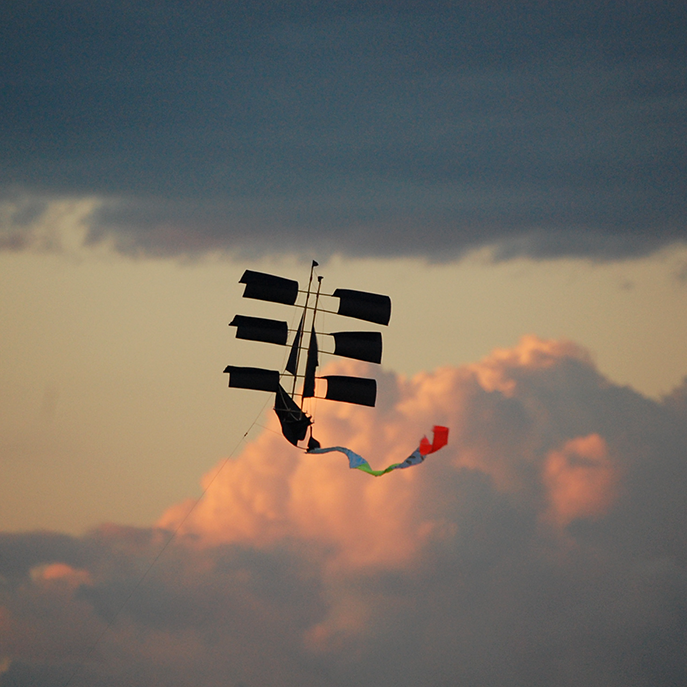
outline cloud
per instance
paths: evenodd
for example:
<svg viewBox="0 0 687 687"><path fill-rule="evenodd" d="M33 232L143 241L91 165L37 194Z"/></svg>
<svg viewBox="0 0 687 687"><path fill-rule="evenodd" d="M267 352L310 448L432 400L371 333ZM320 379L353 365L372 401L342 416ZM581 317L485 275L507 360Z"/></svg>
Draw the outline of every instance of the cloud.
<svg viewBox="0 0 687 687"><path fill-rule="evenodd" d="M88 242L110 241L125 254L182 255L219 251L259 254L307 253L386 256L419 255L443 261L489 245L496 257L580 255L608 259L646 254L686 238L684 112L687 14L678 2L518 4L506 2L376 2L220 4L209 2L171 8L148 1L125 7L106 2L33 5L11 0L3 4L1 37L5 110L1 137L0 192L10 198L26 193L41 204L56 198L96 198L102 203L89 225ZM10 249L33 245L19 224L4 243Z"/></svg>
<svg viewBox="0 0 687 687"><path fill-rule="evenodd" d="M614 487L619 478L609 460L605 441L597 434L592 434L587 437L581 437L568 441L560 451L552 451L547 458L544 473L544 482L548 490L553 517L565 526L576 519L597 517L605 513L610 507L614 498Z"/></svg>
<svg viewBox="0 0 687 687"><path fill-rule="evenodd" d="M25 193L11 195L0 200L0 250L11 251L62 252L76 258L85 252L88 234L91 230L94 213L102 206L102 202L94 198L43 198Z"/></svg>
<svg viewBox="0 0 687 687"><path fill-rule="evenodd" d="M150 530L106 525L80 538L48 533L4 535L0 541L0 642L7 667L0 684L56 685L80 664L77 684L128 685L201 683L208 685L442 685L446 684L638 686L679 684L684 678L684 638L687 627L687 548L685 509L687 427L683 387L657 402L601 377L586 351L572 343L525 337L516 348L499 350L477 363L404 377L387 374L382 380L384 403L374 410L322 404L317 410L317 436L325 443L342 443L364 454L375 467L405 457L434 422L451 426L449 445L417 467L376 479L348 468L344 457L308 456L290 447L270 426L216 475L200 503L189 513L191 502L172 505ZM84 655L96 635L112 623L90 659ZM175 528L179 533L153 567L149 568ZM351 362L337 364L340 371L356 369Z"/></svg>

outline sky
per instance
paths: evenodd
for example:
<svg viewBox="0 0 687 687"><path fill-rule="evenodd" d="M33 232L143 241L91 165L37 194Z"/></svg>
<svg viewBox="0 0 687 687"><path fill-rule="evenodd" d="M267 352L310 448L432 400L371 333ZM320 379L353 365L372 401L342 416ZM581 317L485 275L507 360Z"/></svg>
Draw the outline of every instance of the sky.
<svg viewBox="0 0 687 687"><path fill-rule="evenodd" d="M665 686L684 683L687 628L687 430L687 54L687 9L678 2L198 2L9 2L0 7L0 79L4 115L0 135L0 677L0 687L72 685L392 685ZM305 282L314 258L326 290L346 287L390 295L393 306L379 368L323 355L330 373L373 375L380 385L376 409L323 402L315 407L317 435L324 445L347 445L377 468L406 458L436 423L450 427L449 444L419 466L376 478L351 470L341 455L307 456L282 440L268 394L227 388L226 364L283 367L285 349L237 340L228 324L236 313L293 320L286 306L243 300L239 276L248 268ZM324 326L351 326L330 315Z"/></svg>

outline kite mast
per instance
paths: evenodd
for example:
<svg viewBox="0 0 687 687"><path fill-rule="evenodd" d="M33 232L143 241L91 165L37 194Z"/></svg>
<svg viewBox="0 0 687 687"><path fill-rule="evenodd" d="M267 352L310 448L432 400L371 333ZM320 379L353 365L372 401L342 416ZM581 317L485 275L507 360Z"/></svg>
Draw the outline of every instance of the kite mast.
<svg viewBox="0 0 687 687"><path fill-rule="evenodd" d="M298 376L297 372L299 367L301 347L300 343L302 335L305 330L305 320L308 308L309 300L311 294L311 290L314 268L320 264L312 260L306 297L300 324L298 331L295 337L293 345L296 351L294 378L291 393L292 397L296 396L295 392ZM322 278L318 276L318 296L319 294L319 286ZM314 313L313 315L313 327L314 325ZM302 401L301 406L302 409Z"/></svg>
<svg viewBox="0 0 687 687"><path fill-rule="evenodd" d="M318 283L312 317L312 324L309 342L304 379L301 395L301 411L306 397L314 397L315 393L315 371L319 364L317 337L315 329L315 323L321 288L323 277L318 275Z"/></svg>

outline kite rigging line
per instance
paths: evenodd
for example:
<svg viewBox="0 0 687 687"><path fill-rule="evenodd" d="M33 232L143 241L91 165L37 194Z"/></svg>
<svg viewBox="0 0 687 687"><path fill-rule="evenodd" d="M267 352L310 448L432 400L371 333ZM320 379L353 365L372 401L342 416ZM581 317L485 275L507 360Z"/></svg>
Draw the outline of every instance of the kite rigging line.
<svg viewBox="0 0 687 687"><path fill-rule="evenodd" d="M174 541L182 527L196 508L204 498L229 461L234 455L251 431L264 411L268 401L265 401L260 411L230 453L224 458L219 467L212 476L199 497L194 500L189 509L166 540L157 554L126 597L104 629L100 633L88 649L83 659L79 663L62 687L69 687L91 657L100 643L112 628L117 620L132 598L138 591L168 547Z"/></svg>

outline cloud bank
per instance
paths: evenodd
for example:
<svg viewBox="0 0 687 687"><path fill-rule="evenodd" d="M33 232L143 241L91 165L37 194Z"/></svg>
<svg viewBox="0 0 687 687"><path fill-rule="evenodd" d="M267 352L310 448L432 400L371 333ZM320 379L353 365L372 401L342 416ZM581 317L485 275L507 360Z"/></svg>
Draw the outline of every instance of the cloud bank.
<svg viewBox="0 0 687 687"><path fill-rule="evenodd" d="M227 465L188 518L189 502L170 507L153 529L134 529L108 524L79 539L52 533L3 534L0 538L0 686L63 684L79 666L73 685L218 685L404 685L653 686L681 685L685 679L684 645L687 628L687 524L684 495L687 484L687 383L658 403L609 382L598 373L586 352L573 344L528 337L514 349L499 350L476 364L403 378L389 374L382 382L384 404L374 411L351 407L318 409L319 438L352 446L378 467L406 455L434 422L450 425L450 444L420 466L376 479L348 469L344 458L305 455L290 448L279 435L266 430ZM175 527L180 532L90 655L88 648L113 618Z"/></svg>
<svg viewBox="0 0 687 687"><path fill-rule="evenodd" d="M0 82L4 88L0 195L16 209L0 243L11 250L35 244L27 218L43 205L71 198L99 198L100 204L89 220L88 244L109 240L123 253L153 255L181 255L220 251L257 254L298 253L454 258L474 248L493 246L496 257L579 255L608 259L648 253L687 237L685 119L687 9L671 1L543 3L533 2L312 2L178 3L43 2L7 0L0 10Z"/></svg>

